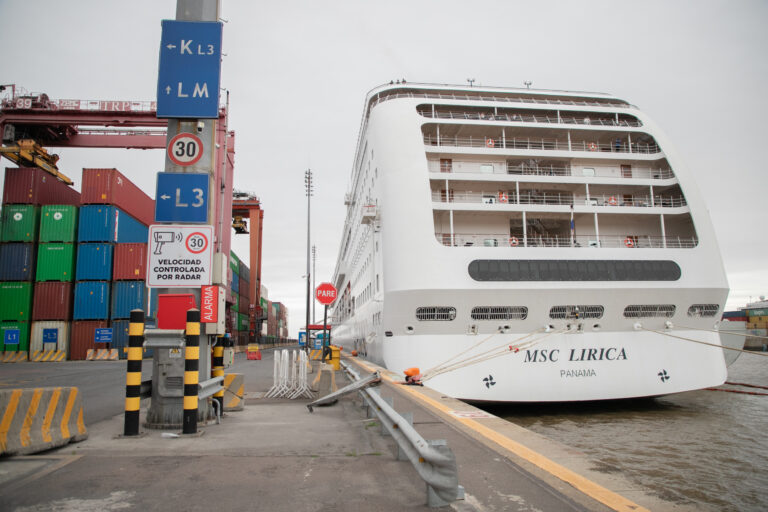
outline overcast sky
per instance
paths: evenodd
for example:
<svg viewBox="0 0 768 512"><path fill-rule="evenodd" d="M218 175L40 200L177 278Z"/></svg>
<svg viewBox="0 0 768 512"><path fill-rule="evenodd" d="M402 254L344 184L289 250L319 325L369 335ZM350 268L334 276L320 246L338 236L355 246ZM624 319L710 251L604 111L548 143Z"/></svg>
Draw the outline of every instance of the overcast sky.
<svg viewBox="0 0 768 512"><path fill-rule="evenodd" d="M535 88L609 92L638 106L659 124L690 168L709 208L731 285L728 307L732 309L768 292L768 179L765 162L759 156L767 139L768 4L765 0L547 1L487 0L482 2L442 0L338 1L272 1L222 0L224 27L222 86L230 91L230 128L236 131L235 186L257 193L264 208L263 280L271 299L285 303L290 312L289 325L292 336L305 323L306 203L303 172L310 167L317 178L312 208L313 242L317 247L317 283L331 279L345 214L343 200L351 170L366 91L393 79L405 78L410 82L465 84L468 77L483 85L520 87L529 79ZM176 0L45 0L0 0L0 46L5 57L0 68L0 84L14 83L30 92L45 92L53 99L155 100L161 19L175 19ZM61 148L59 167L79 184L82 167L116 167L154 197L155 177L164 167L162 150L80 150ZM247 236L233 236L233 250L247 259Z"/></svg>

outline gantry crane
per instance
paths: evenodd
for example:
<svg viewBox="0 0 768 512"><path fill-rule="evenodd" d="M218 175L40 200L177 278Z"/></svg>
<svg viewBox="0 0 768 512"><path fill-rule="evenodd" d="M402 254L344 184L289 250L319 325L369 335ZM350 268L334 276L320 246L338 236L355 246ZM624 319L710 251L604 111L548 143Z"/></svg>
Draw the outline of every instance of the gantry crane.
<svg viewBox="0 0 768 512"><path fill-rule="evenodd" d="M167 120L156 117L156 103L150 101L52 100L46 94L21 92L13 85L0 85L0 93L11 87L11 95L0 100L0 132L3 144L0 153L20 165L40 167L71 186L72 180L60 173L56 165L59 156L47 153L46 147L115 148L138 149L166 149ZM261 258L261 223L263 215L258 198L252 195L239 197L237 204L233 204L231 194L213 194L217 202L216 211L232 211L233 226L237 232L241 232L244 218L251 219L250 241L251 297L254 302L254 310L250 315L252 326L255 318L260 318ZM227 130L228 120L226 109L221 107L217 126L215 166L225 172L217 173L216 190L231 190L234 170L235 133ZM216 236L221 240L221 252L228 255L231 248L231 232L227 229Z"/></svg>

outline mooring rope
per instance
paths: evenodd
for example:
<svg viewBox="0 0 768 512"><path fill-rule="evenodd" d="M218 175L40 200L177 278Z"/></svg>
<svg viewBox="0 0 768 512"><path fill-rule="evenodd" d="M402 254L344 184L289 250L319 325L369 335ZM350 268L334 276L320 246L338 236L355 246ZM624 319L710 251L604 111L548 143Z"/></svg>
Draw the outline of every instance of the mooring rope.
<svg viewBox="0 0 768 512"><path fill-rule="evenodd" d="M560 330L547 332L539 338L525 342L515 344L515 341L511 344L507 343L490 349L482 353L478 354L444 367L438 370L424 375L421 380L424 381L445 373L476 364L505 355L512 353L516 353L521 350L526 349L538 343L547 337L553 334L567 332L567 328ZM517 341L524 339L542 330L538 329L518 339Z"/></svg>
<svg viewBox="0 0 768 512"><path fill-rule="evenodd" d="M736 351L738 352L754 354L755 355L768 356L768 352L762 352L752 351L730 347L720 345L690 338L674 335L666 332L649 329L640 326L639 329L645 331L652 332L679 339L692 342L710 346L723 349ZM740 336L742 334L736 334Z"/></svg>
<svg viewBox="0 0 768 512"><path fill-rule="evenodd" d="M711 332L721 334L723 333L754 338L760 338L764 339L768 338L768 336L763 336L751 334L744 333L737 331L720 330L704 329L692 327L684 326L677 325L676 327L680 329L695 330L707 332Z"/></svg>

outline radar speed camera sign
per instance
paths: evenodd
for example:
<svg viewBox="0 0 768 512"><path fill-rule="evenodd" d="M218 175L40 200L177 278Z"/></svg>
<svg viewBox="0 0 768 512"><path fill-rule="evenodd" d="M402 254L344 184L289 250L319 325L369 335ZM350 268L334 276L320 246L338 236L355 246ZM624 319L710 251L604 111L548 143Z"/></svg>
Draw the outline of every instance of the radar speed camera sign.
<svg viewBox="0 0 768 512"><path fill-rule="evenodd" d="M213 226L207 225L190 226L186 225L151 225L149 229L149 242L150 248L148 260L147 283L149 287L189 288L211 284L211 271L213 255Z"/></svg>

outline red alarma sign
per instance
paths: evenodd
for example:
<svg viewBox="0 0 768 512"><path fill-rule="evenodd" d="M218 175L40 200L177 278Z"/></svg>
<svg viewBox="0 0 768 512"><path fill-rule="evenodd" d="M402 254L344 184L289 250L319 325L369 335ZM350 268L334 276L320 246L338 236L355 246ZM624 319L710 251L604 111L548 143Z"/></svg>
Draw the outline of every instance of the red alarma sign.
<svg viewBox="0 0 768 512"><path fill-rule="evenodd" d="M218 286L214 285L201 286L201 323L216 323L218 320Z"/></svg>
<svg viewBox="0 0 768 512"><path fill-rule="evenodd" d="M322 283L317 286L315 294L317 301L324 305L331 305L335 300L337 296L337 291L335 287L330 283Z"/></svg>

